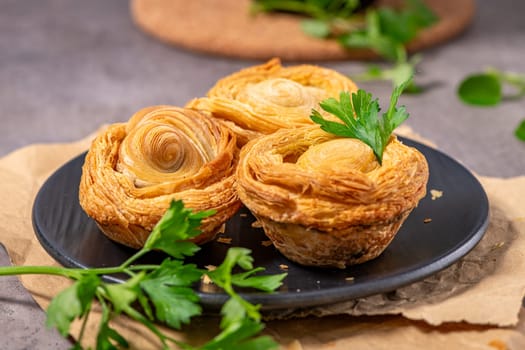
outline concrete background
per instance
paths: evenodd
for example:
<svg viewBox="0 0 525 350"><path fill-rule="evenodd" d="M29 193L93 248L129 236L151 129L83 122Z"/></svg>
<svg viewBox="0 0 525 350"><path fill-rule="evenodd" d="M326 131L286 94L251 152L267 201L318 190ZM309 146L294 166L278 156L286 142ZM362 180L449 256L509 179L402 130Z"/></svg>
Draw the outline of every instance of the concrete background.
<svg viewBox="0 0 525 350"><path fill-rule="evenodd" d="M182 105L191 98L201 96L221 77L239 69L260 62L208 56L165 45L137 30L130 19L127 0L0 0L0 157L20 147L33 143L74 141L96 130L101 124L127 120L137 109L154 104L169 104ZM464 34L448 43L424 52L423 62L419 65L417 80L430 88L424 93L416 96L404 95L401 100L412 116L406 123L420 134L433 141L446 153L460 161L476 173L486 176L511 177L525 174L525 143L516 139L513 134L514 129L525 116L525 100L506 101L495 108L476 108L463 105L456 97L457 84L469 73L479 71L488 66L525 73L525 2L508 0L496 1L480 0L474 22ZM44 328L44 316L15 278L0 279L0 328L4 335L0 349L67 349L69 344L55 333ZM364 70L364 62L340 62L321 63L351 76ZM384 101L392 91L388 83L376 82L359 84ZM9 264L5 252L0 249L0 265Z"/></svg>

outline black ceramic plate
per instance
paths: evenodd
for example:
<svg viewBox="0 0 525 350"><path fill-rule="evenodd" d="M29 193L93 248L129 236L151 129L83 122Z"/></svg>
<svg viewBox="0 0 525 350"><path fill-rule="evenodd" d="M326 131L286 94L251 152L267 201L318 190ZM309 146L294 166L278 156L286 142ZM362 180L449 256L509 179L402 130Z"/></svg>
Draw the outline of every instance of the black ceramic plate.
<svg viewBox="0 0 525 350"><path fill-rule="evenodd" d="M267 240L262 230L251 227L254 219L245 208L228 222L224 236L232 237L231 245L214 241L203 246L201 251L191 259L200 266L220 264L229 246L242 246L252 249L255 265L265 267L268 273L281 273L280 264L288 265L288 275L282 287L275 293L244 292L243 296L253 303L261 303L264 310L314 306L337 302L389 291L426 277L448 266L469 252L483 236L488 223L488 200L482 187L469 171L445 154L410 140L402 139L406 144L416 147L426 156L430 169L428 192L432 189L443 190L443 196L435 200L428 194L411 214L389 247L375 260L343 270L333 269L320 269L300 266L284 258L273 246L265 247L260 242ZM79 206L78 188L84 154L75 158L56 171L43 185L35 200L33 210L33 224L38 238L47 252L63 265L70 267L86 267L117 266L127 259L133 251L106 238ZM217 290L211 290L209 285L196 286L204 307L215 310L225 302L226 295ZM140 262L147 263L160 261L164 256L154 254L146 257ZM122 281L123 276L107 276L107 279L117 282ZM428 217L432 221L426 223Z"/></svg>

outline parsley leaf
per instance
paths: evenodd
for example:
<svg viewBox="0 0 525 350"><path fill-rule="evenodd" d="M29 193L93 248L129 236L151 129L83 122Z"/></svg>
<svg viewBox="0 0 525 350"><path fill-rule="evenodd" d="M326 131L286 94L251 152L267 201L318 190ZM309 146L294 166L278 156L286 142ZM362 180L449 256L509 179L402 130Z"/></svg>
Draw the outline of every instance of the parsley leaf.
<svg viewBox="0 0 525 350"><path fill-rule="evenodd" d="M339 39L340 44L348 48L368 48L375 51L384 57L400 63L406 55L404 45L416 37L419 32L423 29L430 26L436 22L437 18L434 14L423 2L416 0L412 0L406 2L403 8L399 11L388 7L382 7L375 9L368 10L366 14L366 27L360 30L351 31L340 36Z"/></svg>
<svg viewBox="0 0 525 350"><path fill-rule="evenodd" d="M409 116L404 106L397 108L396 105L401 94L409 82L408 80L394 89L391 96L389 110L379 118L379 114L380 108L377 99L373 100L371 94L361 89L351 95L347 92L341 92L339 101L333 98L326 99L320 103L321 108L339 118L344 124L337 122L327 120L316 110L312 110L311 120L320 125L322 129L338 136L354 138L358 139L368 145L372 149L380 165L381 164L384 150L394 129L406 120Z"/></svg>
<svg viewBox="0 0 525 350"><path fill-rule="evenodd" d="M437 20L437 16L421 1L413 0L405 1L404 7L401 10L397 11L389 7L382 7L377 10L380 24L381 32L389 37L399 43L405 44L414 39L421 30L434 24Z"/></svg>
<svg viewBox="0 0 525 350"><path fill-rule="evenodd" d="M525 141L525 119L522 119L520 123L515 130L515 135L519 140L524 141Z"/></svg>
<svg viewBox="0 0 525 350"><path fill-rule="evenodd" d="M279 346L268 337L250 338L264 328L260 323L261 316L259 312L260 305L254 305L243 299L234 289L234 285L245 287L251 287L267 291L272 291L279 287L286 274L282 274L271 276L251 276L263 268L253 268L253 259L248 248L232 247L228 251L223 263L213 270L206 272L210 279L224 290L231 297L220 310L223 317L220 325L223 332L201 349L223 349L222 344L229 342L237 349L255 350L260 349L275 349ZM233 269L237 266L248 271L238 274L233 274Z"/></svg>
<svg viewBox="0 0 525 350"><path fill-rule="evenodd" d="M187 209L185 209L182 201L172 201L169 209L153 229L144 246L144 250L149 250L158 249L178 259L195 254L200 248L195 244L185 240L195 237L200 234L199 227L202 219L214 214L214 211L203 211L198 213L194 213Z"/></svg>
<svg viewBox="0 0 525 350"><path fill-rule="evenodd" d="M347 18L356 12L361 6L360 2L365 2L367 1L359 0L254 0L251 7L251 13L266 12L284 12L293 13L319 19L327 19L339 17L342 18Z"/></svg>
<svg viewBox="0 0 525 350"><path fill-rule="evenodd" d="M221 350L225 349L246 350L260 350L264 349L269 350L278 349L278 345L274 340L267 336L262 336L254 338L252 337L263 330L263 325L251 319L244 318L236 323L232 323L219 335L211 341L201 347L200 350Z"/></svg>
<svg viewBox="0 0 525 350"><path fill-rule="evenodd" d="M255 320L259 320L261 316L258 311L259 306L252 305L242 299L234 292L233 287L236 284L242 287L250 287L267 291L272 291L279 287L286 274L282 274L271 276L265 276L249 277L253 274L262 270L263 268L253 269L253 259L250 254L252 252L248 249L239 247L231 247L228 251L223 263L213 270L206 272L210 279L217 285L222 288L235 300L231 303L239 302L247 316ZM231 306L226 303L222 311L226 316L225 324L229 322L228 315L234 315L238 312L227 312ZM247 273L235 276L232 271L236 265L247 271Z"/></svg>
<svg viewBox="0 0 525 350"><path fill-rule="evenodd" d="M102 315L96 342L97 345L96 350L119 350L114 344L115 343L119 345L124 348L128 348L129 344L121 334L114 329L109 326L110 316L110 312L106 304L102 304Z"/></svg>
<svg viewBox="0 0 525 350"><path fill-rule="evenodd" d="M403 48L402 43L397 41L393 38L383 32L380 25L380 16L377 10L368 11L366 15L366 28L346 33L339 36L338 41L343 47L350 48L366 48L371 49L378 53L384 57L396 61L400 56L400 52Z"/></svg>
<svg viewBox="0 0 525 350"><path fill-rule="evenodd" d="M257 272L264 270L263 268L256 268L249 271L242 273L234 274L232 277L232 284L239 287L246 287L253 288L267 292L271 292L275 290L282 285L282 281L284 277L287 277L285 273L275 275L253 276Z"/></svg>
<svg viewBox="0 0 525 350"><path fill-rule="evenodd" d="M409 79L410 81L405 88L404 92L414 94L420 93L424 90L422 87L416 84L412 78L416 73L416 66L421 60L421 55L414 55L407 61L401 61L397 62L390 68L383 68L377 65L369 65L364 73L353 76L354 80L365 81L369 81L382 80L391 81L393 87L400 85Z"/></svg>
<svg viewBox="0 0 525 350"><path fill-rule="evenodd" d="M504 99L517 99L525 96L525 75L501 71L494 68L489 68L482 72L474 73L469 75L460 82L457 92L458 96L464 103L479 106L491 106L498 105ZM515 89L514 93L503 93L505 85Z"/></svg>
<svg viewBox="0 0 525 350"><path fill-rule="evenodd" d="M315 19L308 19L301 22L301 30L311 36L319 38L327 38L331 33L331 29L329 23L323 20Z"/></svg>
<svg viewBox="0 0 525 350"><path fill-rule="evenodd" d="M499 104L502 98L502 85L499 79L495 75L491 74L482 73L480 74L473 74L464 79L460 84L458 90L458 95L463 102L468 104L480 106L493 106Z"/></svg>
<svg viewBox="0 0 525 350"><path fill-rule="evenodd" d="M398 9L391 6L372 6L372 1L364 0L253 0L252 5L253 12L263 12L282 11L307 16L301 23L301 28L304 33L313 37L337 41L343 48L352 49L368 49L374 51L380 56L394 63L393 68L383 69L378 66L371 66L365 74L353 78L367 80L391 80L394 87L405 81L407 76L414 76L416 71L416 61L408 59L406 45L417 37L422 30L435 24L440 19L423 0L405 0ZM403 91L410 93L419 93L424 90L413 81Z"/></svg>
<svg viewBox="0 0 525 350"><path fill-rule="evenodd" d="M49 327L56 327L62 336L67 336L72 321L86 315L91 306L92 300L95 294L97 288L101 281L97 276L87 275L59 293L51 302L48 306L46 324Z"/></svg>
<svg viewBox="0 0 525 350"><path fill-rule="evenodd" d="M199 269L193 264L184 264L180 261L166 259L161 265L159 269L153 272L144 279L140 284L141 288L146 292L155 307L157 319L167 324L171 327L179 329L182 324L187 324L193 316L200 315L202 310L199 304L199 298L191 286L201 278L203 271Z"/></svg>
<svg viewBox="0 0 525 350"><path fill-rule="evenodd" d="M223 263L215 269L207 273L214 283L224 288L229 284L241 287L246 287L253 288L268 292L273 291L282 285L282 280L286 277L286 273L271 275L253 275L264 270L262 267L253 268L253 259L250 254L252 252L248 249L239 247L231 247ZM231 274L236 264L246 271L241 273Z"/></svg>

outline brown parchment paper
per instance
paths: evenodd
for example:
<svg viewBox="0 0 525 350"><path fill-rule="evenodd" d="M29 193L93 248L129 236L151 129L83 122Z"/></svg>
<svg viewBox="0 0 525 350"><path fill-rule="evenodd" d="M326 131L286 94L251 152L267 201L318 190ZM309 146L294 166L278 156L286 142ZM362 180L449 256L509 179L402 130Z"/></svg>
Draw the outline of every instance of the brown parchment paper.
<svg viewBox="0 0 525 350"><path fill-rule="evenodd" d="M289 349L438 349L514 349L525 349L525 315L522 311L522 299L525 294L525 207L525 177L505 179L478 177L488 194L491 212L489 228L479 245L465 257L450 267L424 280L388 293L323 307L304 310L291 310L268 315L266 332ZM14 265L53 265L57 264L42 248L34 235L31 220L31 208L37 191L50 174L67 161L88 148L93 134L78 142L62 144L32 145L16 151L0 159L0 241L7 249ZM51 298L71 283L63 278L26 275L20 279L42 308L46 308ZM160 349L157 340L141 326L125 318L119 318L114 326L130 341L133 349ZM213 336L217 330L217 318L201 316L180 332L170 331L173 337L197 344ZM93 343L99 319L96 312L89 320L84 337L88 345ZM401 128L398 133L424 141L408 128ZM80 325L75 324L71 333L75 337L78 333Z"/></svg>

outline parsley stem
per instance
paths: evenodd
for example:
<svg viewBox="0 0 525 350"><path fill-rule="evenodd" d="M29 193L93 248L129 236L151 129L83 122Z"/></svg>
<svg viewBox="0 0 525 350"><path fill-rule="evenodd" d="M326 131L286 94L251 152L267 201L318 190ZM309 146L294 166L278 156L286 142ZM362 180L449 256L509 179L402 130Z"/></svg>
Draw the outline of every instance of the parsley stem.
<svg viewBox="0 0 525 350"><path fill-rule="evenodd" d="M153 322L152 322L139 312L131 307L128 307L123 310L128 316L137 321L141 323L148 328L151 332L155 334L161 342L163 346L163 348L167 348L167 342L168 340L176 344L181 347L184 347L188 344L186 344L168 336L163 333L155 326Z"/></svg>
<svg viewBox="0 0 525 350"><path fill-rule="evenodd" d="M151 250L144 248L138 251L124 262L120 265L121 268L125 268L132 264L133 262L137 260Z"/></svg>
<svg viewBox="0 0 525 350"><path fill-rule="evenodd" d="M158 268L158 265L140 265L138 266L124 267L124 266L101 268L91 268L87 269L81 268L72 268L53 266L6 266L0 267L0 276L31 274L36 274L57 275L77 280L87 274L94 275L98 275L122 273L132 274L131 271L152 270Z"/></svg>
<svg viewBox="0 0 525 350"><path fill-rule="evenodd" d="M89 315L91 311L91 307L90 307L82 318L82 322L80 331L78 336L77 343L80 344L82 343L82 340L84 336L85 330L89 316Z"/></svg>
<svg viewBox="0 0 525 350"><path fill-rule="evenodd" d="M500 81L508 84L512 86L518 90L514 95L508 96L509 99L517 99L525 96L525 75L520 74L501 71L497 69L493 68L487 68L486 72L496 77Z"/></svg>
<svg viewBox="0 0 525 350"><path fill-rule="evenodd" d="M37 274L56 275L70 278L75 279L79 279L82 275L83 269L70 269L62 267L50 266L4 266L0 268L0 276L16 275L29 274Z"/></svg>

